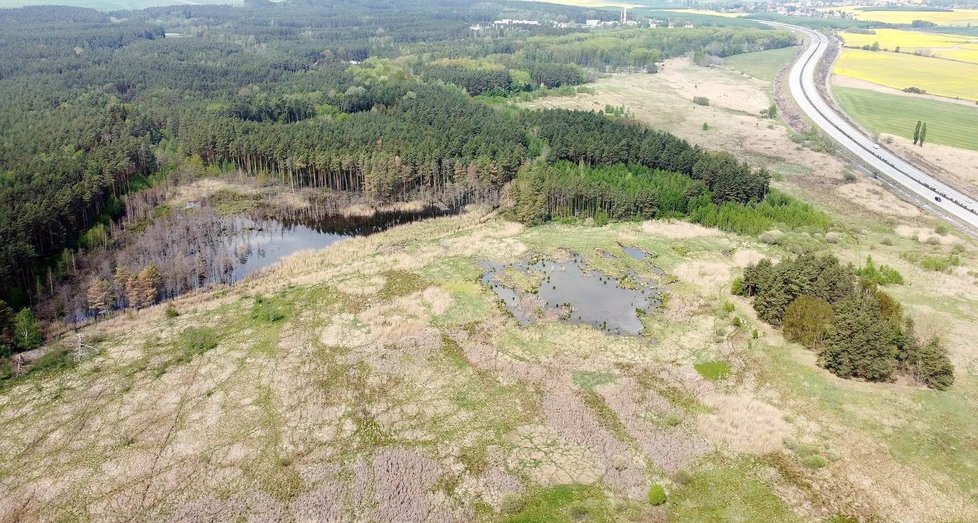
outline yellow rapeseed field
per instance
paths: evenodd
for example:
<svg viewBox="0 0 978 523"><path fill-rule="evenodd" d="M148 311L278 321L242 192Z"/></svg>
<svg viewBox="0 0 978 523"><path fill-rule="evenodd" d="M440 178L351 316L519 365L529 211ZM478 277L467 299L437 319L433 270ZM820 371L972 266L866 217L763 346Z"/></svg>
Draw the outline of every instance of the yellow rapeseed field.
<svg viewBox="0 0 978 523"><path fill-rule="evenodd" d="M910 24L915 20L921 20L935 23L939 25L960 26L971 24L978 24L978 10L972 9L958 9L947 12L936 11L932 12L924 11L869 11L859 10L854 5L838 8L832 8L832 10L850 13L858 20L873 21L896 24Z"/></svg>
<svg viewBox="0 0 978 523"><path fill-rule="evenodd" d="M855 49L843 49L834 69L835 74L847 76L898 89L904 89L910 86L925 89L927 93L952 98L978 100L978 64L932 58L903 53L866 51Z"/></svg>
<svg viewBox="0 0 978 523"><path fill-rule="evenodd" d="M978 37L959 35L930 33L917 31L894 29L874 29L875 34L841 33L846 46L860 47L878 42L881 48L892 51L899 47L902 52L978 63Z"/></svg>

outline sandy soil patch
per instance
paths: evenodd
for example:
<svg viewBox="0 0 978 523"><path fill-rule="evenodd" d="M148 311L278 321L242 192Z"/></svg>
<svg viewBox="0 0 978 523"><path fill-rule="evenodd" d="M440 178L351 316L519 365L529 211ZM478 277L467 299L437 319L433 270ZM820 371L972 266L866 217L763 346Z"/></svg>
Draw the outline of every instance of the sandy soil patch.
<svg viewBox="0 0 978 523"><path fill-rule="evenodd" d="M734 76L711 74L713 68L706 68L693 64L689 58L674 58L666 61L655 76L665 84L672 88L677 95L688 97L691 102L693 96L702 96L708 98L711 106L715 106L755 114L769 107L770 101L766 94L767 82L756 79L746 79L738 75Z"/></svg>
<svg viewBox="0 0 978 523"><path fill-rule="evenodd" d="M713 237L722 235L721 231L686 222L671 220L665 221L646 221L641 224L641 229L643 233L673 239L687 239L703 237Z"/></svg>
<svg viewBox="0 0 978 523"><path fill-rule="evenodd" d="M901 200L896 196L879 185L868 181L861 181L853 183L845 184L838 186L836 192L851 201L870 211L887 216L906 218L914 218L921 215L920 210L912 205Z"/></svg>
<svg viewBox="0 0 978 523"><path fill-rule="evenodd" d="M950 234L940 235L932 229L907 225L899 225L894 229L898 235L905 238L916 238L919 242L926 243L937 243L941 245L953 245L958 242L956 237Z"/></svg>
<svg viewBox="0 0 978 523"><path fill-rule="evenodd" d="M241 184L218 178L204 178L188 184L183 184L172 190L172 193L168 195L168 199L171 205L180 205L208 198L218 192L226 190L241 194L257 194L257 189L249 185Z"/></svg>
<svg viewBox="0 0 978 523"><path fill-rule="evenodd" d="M703 296L711 296L715 295L728 286L731 279L731 268L729 264L717 262L694 261L681 264L675 267L672 272L681 280L697 287Z"/></svg>
<svg viewBox="0 0 978 523"><path fill-rule="evenodd" d="M914 146L911 140L887 134L881 134L882 140L887 143L887 147L910 159L917 163L927 166L939 176L958 189L974 197L978 197L978 151L936 144L928 143L923 147Z"/></svg>

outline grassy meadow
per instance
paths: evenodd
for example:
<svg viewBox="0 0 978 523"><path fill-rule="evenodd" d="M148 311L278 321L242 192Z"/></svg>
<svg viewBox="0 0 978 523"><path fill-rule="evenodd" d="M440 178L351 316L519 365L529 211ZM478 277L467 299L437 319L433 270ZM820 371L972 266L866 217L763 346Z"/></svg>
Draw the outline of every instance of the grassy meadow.
<svg viewBox="0 0 978 523"><path fill-rule="evenodd" d="M739 54L724 58L724 63L729 67L756 78L767 81L774 81L776 75L781 66L793 57L796 51L795 47L784 48Z"/></svg>
<svg viewBox="0 0 978 523"><path fill-rule="evenodd" d="M844 87L835 87L833 91L836 99L844 111L872 132L893 134L912 140L913 131L917 121L924 121L928 123L926 142L936 143L978 151L978 136L975 132L978 127L978 105L974 108L958 104L917 97L882 93L870 90Z"/></svg>
<svg viewBox="0 0 978 523"><path fill-rule="evenodd" d="M877 52L846 48L842 50L834 69L835 74L846 76L901 90L910 87L924 89L928 94L974 101L978 100L978 64L937 59L909 54L879 51Z"/></svg>
<svg viewBox="0 0 978 523"><path fill-rule="evenodd" d="M974 63L978 63L978 37L948 34L944 34L898 29L875 29L873 34L852 33L846 32L840 34L846 46L859 47L876 43L883 49L892 51L899 47L902 53L918 54L922 55Z"/></svg>

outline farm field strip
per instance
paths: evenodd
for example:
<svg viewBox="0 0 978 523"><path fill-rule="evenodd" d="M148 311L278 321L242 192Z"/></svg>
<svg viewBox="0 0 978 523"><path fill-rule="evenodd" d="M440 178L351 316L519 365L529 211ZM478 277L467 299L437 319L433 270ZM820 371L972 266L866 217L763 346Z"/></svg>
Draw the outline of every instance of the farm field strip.
<svg viewBox="0 0 978 523"><path fill-rule="evenodd" d="M924 121L928 122L927 143L936 143L978 151L978 136L973 131L978 128L978 107L972 108L956 104L908 96L881 93L868 90L846 87L835 87L833 91L836 99L844 111L872 132L885 133L912 139L913 131L917 121Z"/></svg>
<svg viewBox="0 0 978 523"><path fill-rule="evenodd" d="M902 53L929 55L943 58L978 63L978 37L971 37L963 35L939 34L897 29L876 29L873 34L869 34L845 32L841 34L846 46L861 47L878 43L882 49L892 51L899 47Z"/></svg>
<svg viewBox="0 0 978 523"><path fill-rule="evenodd" d="M924 89L928 94L974 101L978 99L978 64L974 64L948 60L941 60L902 53L865 51L856 49L844 49L835 65L834 73L901 90L910 87Z"/></svg>

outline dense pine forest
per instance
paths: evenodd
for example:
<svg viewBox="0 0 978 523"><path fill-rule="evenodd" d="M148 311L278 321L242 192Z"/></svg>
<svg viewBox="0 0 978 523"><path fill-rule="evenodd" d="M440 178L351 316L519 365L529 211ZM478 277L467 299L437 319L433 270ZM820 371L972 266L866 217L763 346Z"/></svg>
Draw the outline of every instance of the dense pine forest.
<svg viewBox="0 0 978 523"><path fill-rule="evenodd" d="M316 1L248 2L243 6L191 5L111 13L69 7L39 7L0 10L0 298L15 309L26 307L64 275L92 227L105 227L125 212L127 195L154 184L180 162L276 181L288 187L359 194L383 203L419 199L456 205L496 198L506 184L526 172L527 183L568 178L568 167L553 162L566 161L594 168L594 188L613 188L596 202L567 207L566 196L549 195L543 208L528 210L525 196L520 208L530 222L571 214L591 218L599 210L613 219L698 211L703 219L725 204L756 205L768 194L768 175L725 155L704 151L672 136L595 114L561 111L529 113L487 100L555 91L584 83L593 75L616 70L654 71L657 60L699 52L722 55L793 45L793 36L749 23L675 31L641 28L592 31L581 26L585 19L616 20L619 13L523 2L405 1L395 2L342 0L328 5ZM652 182L670 186L651 200L625 186ZM493 24L501 18L543 21L539 25ZM616 164L632 164L637 170L632 183L616 179L631 171Z"/></svg>

